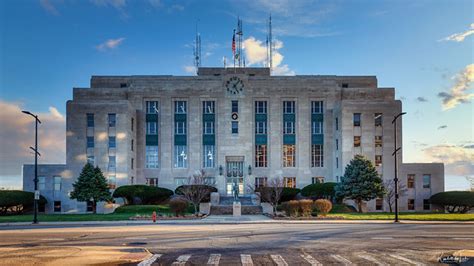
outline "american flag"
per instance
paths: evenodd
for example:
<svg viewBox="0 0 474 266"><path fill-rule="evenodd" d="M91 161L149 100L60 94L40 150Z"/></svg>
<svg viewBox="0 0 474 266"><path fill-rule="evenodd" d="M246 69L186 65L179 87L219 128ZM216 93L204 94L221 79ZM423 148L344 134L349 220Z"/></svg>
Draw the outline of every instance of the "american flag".
<svg viewBox="0 0 474 266"><path fill-rule="evenodd" d="M235 28L233 32L232 47L232 51L235 57L236 48L235 39Z"/></svg>

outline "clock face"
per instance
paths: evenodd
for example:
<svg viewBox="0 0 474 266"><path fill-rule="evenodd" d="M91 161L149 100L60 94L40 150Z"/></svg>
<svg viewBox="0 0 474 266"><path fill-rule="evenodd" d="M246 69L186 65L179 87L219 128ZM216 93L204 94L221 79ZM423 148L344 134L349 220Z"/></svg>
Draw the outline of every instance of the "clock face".
<svg viewBox="0 0 474 266"><path fill-rule="evenodd" d="M227 89L228 92L232 94L238 94L243 91L244 85L241 79L237 77L231 77L226 83L225 85Z"/></svg>

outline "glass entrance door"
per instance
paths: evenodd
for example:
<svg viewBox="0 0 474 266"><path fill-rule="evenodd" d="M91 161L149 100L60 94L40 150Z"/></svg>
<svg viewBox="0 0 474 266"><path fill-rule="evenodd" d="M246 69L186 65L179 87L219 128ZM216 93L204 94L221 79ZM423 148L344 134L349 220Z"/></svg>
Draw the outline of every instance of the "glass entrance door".
<svg viewBox="0 0 474 266"><path fill-rule="evenodd" d="M244 195L244 178L243 174L244 158L243 156L227 156L226 159L226 196L233 196L234 184L238 186L239 195Z"/></svg>
<svg viewBox="0 0 474 266"><path fill-rule="evenodd" d="M233 196L233 192L234 184L235 184L238 186L239 194L241 197L244 193L244 186L243 177L239 177L237 178L227 178L226 188L226 192L227 196Z"/></svg>

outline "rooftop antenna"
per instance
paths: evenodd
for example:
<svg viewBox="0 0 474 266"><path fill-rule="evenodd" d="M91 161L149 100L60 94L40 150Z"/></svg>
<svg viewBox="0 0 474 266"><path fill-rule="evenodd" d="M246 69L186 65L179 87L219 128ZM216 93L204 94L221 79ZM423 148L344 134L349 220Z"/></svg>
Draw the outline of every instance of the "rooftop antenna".
<svg viewBox="0 0 474 266"><path fill-rule="evenodd" d="M197 72L199 67L201 66L201 39L200 34L198 31L198 24L199 20L197 20L196 23L196 34L195 39L194 54L194 64Z"/></svg>
<svg viewBox="0 0 474 266"><path fill-rule="evenodd" d="M267 67L269 67L271 73L273 65L272 62L273 46L272 33L271 14L270 14L268 22L268 32L266 46L267 44Z"/></svg>
<svg viewBox="0 0 474 266"><path fill-rule="evenodd" d="M243 32L242 25L242 21L238 16L237 32L236 30L237 40L237 48L236 57L238 64L239 67L242 67L242 42Z"/></svg>

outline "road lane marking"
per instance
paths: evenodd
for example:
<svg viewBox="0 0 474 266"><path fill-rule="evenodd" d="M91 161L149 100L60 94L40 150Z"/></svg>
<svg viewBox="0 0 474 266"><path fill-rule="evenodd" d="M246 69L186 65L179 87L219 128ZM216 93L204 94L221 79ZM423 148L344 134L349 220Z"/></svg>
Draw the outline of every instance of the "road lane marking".
<svg viewBox="0 0 474 266"><path fill-rule="evenodd" d="M455 237L451 239L455 240L474 240L474 238L466 237Z"/></svg>
<svg viewBox="0 0 474 266"><path fill-rule="evenodd" d="M180 266L184 266L191 256L192 255L187 254L185 255L181 255L177 258L175 262L172 263L172 265Z"/></svg>
<svg viewBox="0 0 474 266"><path fill-rule="evenodd" d="M377 265L383 266L381 265L388 265L381 262L375 258L368 254L358 254L357 256L364 259L369 261Z"/></svg>
<svg viewBox="0 0 474 266"><path fill-rule="evenodd" d="M281 255L272 255L270 256L275 263L279 266L288 266L288 265Z"/></svg>
<svg viewBox="0 0 474 266"><path fill-rule="evenodd" d="M345 265L351 265L352 263L352 262L345 258L339 255L329 255L333 258L341 263Z"/></svg>
<svg viewBox="0 0 474 266"><path fill-rule="evenodd" d="M322 263L321 263L312 257L311 255L307 254L301 254L301 257L304 259L313 266L322 266Z"/></svg>
<svg viewBox="0 0 474 266"><path fill-rule="evenodd" d="M211 254L207 263L207 265L219 265L219 261L220 261L221 254Z"/></svg>
<svg viewBox="0 0 474 266"><path fill-rule="evenodd" d="M425 264L415 261L409 259L395 254L387 254L390 256L399 260L412 264L420 266L426 265Z"/></svg>
<svg viewBox="0 0 474 266"><path fill-rule="evenodd" d="M139 263L137 266L149 266L151 265L158 259L163 255L161 254L154 254L153 256Z"/></svg>
<svg viewBox="0 0 474 266"><path fill-rule="evenodd" d="M245 254L241 254L241 260L242 266L253 266L253 262L251 256L252 255Z"/></svg>

